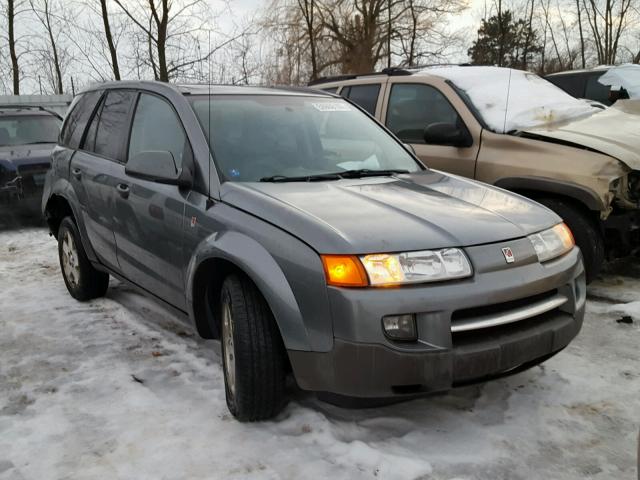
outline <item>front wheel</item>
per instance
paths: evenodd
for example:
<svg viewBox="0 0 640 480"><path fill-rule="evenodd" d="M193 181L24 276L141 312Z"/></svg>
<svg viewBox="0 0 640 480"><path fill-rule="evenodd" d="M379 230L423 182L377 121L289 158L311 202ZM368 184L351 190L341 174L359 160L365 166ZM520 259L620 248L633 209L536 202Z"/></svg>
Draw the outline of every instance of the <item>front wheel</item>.
<svg viewBox="0 0 640 480"><path fill-rule="evenodd" d="M248 422L269 419L278 414L285 405L285 383L286 371L285 350L274 318L266 302L254 284L246 277L233 274L225 279L222 286L220 300L221 338L227 404L230 411L238 420Z"/></svg>
<svg viewBox="0 0 640 480"><path fill-rule="evenodd" d="M62 221L58 230L58 247L59 259L63 277L66 286L71 296L80 301L84 301L103 296L108 289L109 275L94 268L85 253L76 224L71 217L66 217Z"/></svg>
<svg viewBox="0 0 640 480"><path fill-rule="evenodd" d="M552 198L542 198L536 200L555 212L562 218L573 234L576 244L581 250L584 262L587 284L595 279L604 264L605 253L604 238L595 221L588 216L587 212L580 209L568 202Z"/></svg>

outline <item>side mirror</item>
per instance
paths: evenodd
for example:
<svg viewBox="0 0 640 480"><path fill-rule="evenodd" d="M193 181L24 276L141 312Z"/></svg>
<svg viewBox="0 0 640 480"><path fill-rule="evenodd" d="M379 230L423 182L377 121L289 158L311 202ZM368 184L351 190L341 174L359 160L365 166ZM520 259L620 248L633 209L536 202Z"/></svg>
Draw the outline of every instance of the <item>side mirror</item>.
<svg viewBox="0 0 640 480"><path fill-rule="evenodd" d="M128 175L160 183L176 185L183 187L189 187L192 183L192 176L189 168L184 168L178 171L174 158L171 152L167 151L143 151L130 158L125 166L125 173Z"/></svg>
<svg viewBox="0 0 640 480"><path fill-rule="evenodd" d="M469 147L473 144L473 140L468 131L460 129L455 124L440 122L442 123L434 123L427 126L424 132L424 139L427 144L440 145L459 147Z"/></svg>

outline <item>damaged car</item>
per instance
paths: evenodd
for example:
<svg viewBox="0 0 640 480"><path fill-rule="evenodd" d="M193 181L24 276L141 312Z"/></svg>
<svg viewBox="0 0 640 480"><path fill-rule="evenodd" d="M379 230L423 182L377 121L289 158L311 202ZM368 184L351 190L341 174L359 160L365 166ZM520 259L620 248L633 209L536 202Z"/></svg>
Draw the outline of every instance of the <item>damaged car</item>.
<svg viewBox="0 0 640 480"><path fill-rule="evenodd" d="M565 348L579 332L584 318L586 293L584 267L570 230L554 212L531 200L489 185L428 169L395 136L353 104L333 95L310 90L211 86L176 86L153 82L115 82L91 88L77 97L64 125L45 184L43 210L57 243L62 276L70 295L83 302L106 294L111 276L152 297L192 324L203 338L220 339L228 409L241 421L256 421L277 416L287 401L286 379L292 377L301 389L319 393L331 401L397 401L518 372L544 361Z"/></svg>
<svg viewBox="0 0 640 480"><path fill-rule="evenodd" d="M571 96L546 80L532 73L507 68L472 66L437 66L417 69L387 69L380 73L324 78L313 82L313 87L341 95L358 104L384 124L402 141L411 146L419 157L430 167L489 183L518 193L542 203L561 216L572 231L584 257L588 279L592 280L600 270L606 257L624 256L637 251L640 243L640 103L632 101L621 101L603 110Z"/></svg>
<svg viewBox="0 0 640 480"><path fill-rule="evenodd" d="M0 203L10 214L23 213L28 214L39 213L42 193L46 173L50 166L50 154L57 141L62 120L59 115L40 107L29 107L13 106L0 106Z"/></svg>

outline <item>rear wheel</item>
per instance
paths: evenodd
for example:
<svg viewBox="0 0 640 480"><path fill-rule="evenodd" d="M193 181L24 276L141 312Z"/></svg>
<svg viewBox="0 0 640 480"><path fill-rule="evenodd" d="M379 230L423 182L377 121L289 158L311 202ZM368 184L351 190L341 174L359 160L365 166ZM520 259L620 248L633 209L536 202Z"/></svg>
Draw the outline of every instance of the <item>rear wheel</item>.
<svg viewBox="0 0 640 480"><path fill-rule="evenodd" d="M577 245L581 250L584 261L587 283L595 279L603 265L605 254L604 238L595 220L589 217L587 212L566 201L552 198L542 198L536 200L551 209L561 217L573 233Z"/></svg>
<svg viewBox="0 0 640 480"><path fill-rule="evenodd" d="M266 302L254 284L246 277L233 274L227 277L222 285L220 301L221 337L227 405L231 413L240 421L257 421L272 418L280 412L285 404L285 381L286 371L285 350L274 318Z"/></svg>
<svg viewBox="0 0 640 480"><path fill-rule="evenodd" d="M58 251L60 264L64 281L69 293L77 300L84 301L103 296L108 288L109 278L108 274L97 270L93 267L87 257L81 242L77 227L71 217L65 217L60 224L58 231Z"/></svg>

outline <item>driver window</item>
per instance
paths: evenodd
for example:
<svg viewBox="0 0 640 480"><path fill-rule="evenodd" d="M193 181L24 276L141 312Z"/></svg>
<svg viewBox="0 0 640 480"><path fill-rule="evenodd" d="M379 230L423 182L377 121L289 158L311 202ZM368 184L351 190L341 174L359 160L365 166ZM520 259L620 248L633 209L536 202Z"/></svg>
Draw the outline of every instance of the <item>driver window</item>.
<svg viewBox="0 0 640 480"><path fill-rule="evenodd" d="M394 84L391 89L386 120L387 127L400 139L405 143L420 144L426 144L423 136L425 128L434 123L449 123L460 127L463 123L456 111L443 94L435 88L424 84Z"/></svg>
<svg viewBox="0 0 640 480"><path fill-rule="evenodd" d="M181 123L177 115L169 103L157 96L149 94L142 93L137 105L131 133L128 155L128 160L140 152L149 151L168 151L172 153L177 169L181 168L185 154L190 148Z"/></svg>

